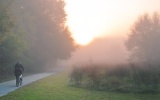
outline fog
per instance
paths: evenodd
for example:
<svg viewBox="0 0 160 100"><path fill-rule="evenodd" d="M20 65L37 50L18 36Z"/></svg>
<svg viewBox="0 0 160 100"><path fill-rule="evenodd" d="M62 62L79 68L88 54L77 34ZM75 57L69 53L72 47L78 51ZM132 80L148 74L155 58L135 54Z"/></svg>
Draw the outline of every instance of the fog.
<svg viewBox="0 0 160 100"><path fill-rule="evenodd" d="M159 1L157 0L149 1L151 0L133 0L115 1L117 0L110 1L104 0L100 1L96 0L95 1L89 0L88 1L84 0L78 0L74 1L70 0L64 0L66 1L67 23L69 26L76 42L82 40L88 36L88 34L92 34L90 36L91 40L92 38L96 38L89 44L85 46L79 46L76 50L76 51L72 53L72 55L70 59L65 62L69 62L69 65L89 63L111 64L115 64L124 63L128 62L130 56L132 56L127 49L127 47L123 44L125 43L132 28L133 26L134 28L134 23L138 20L139 16L144 16L142 15L146 13L151 14L156 11L160 11L159 5ZM148 55L148 59L151 56L146 54L146 58ZM141 57L138 61L142 61ZM151 44L149 42L147 45ZM74 37L75 34L76 37ZM156 55L158 54L153 54Z"/></svg>
<svg viewBox="0 0 160 100"><path fill-rule="evenodd" d="M87 45L83 46L78 46L74 53L73 51L71 57L69 60L65 61L67 63L64 65L72 66L76 65L93 64L97 64L104 65L108 64L115 65L126 64L133 63L137 64L141 63L149 65L159 65L159 57L160 59L159 52L159 47L158 45L160 36L159 33L160 22L159 17L160 16L159 12L155 12L153 13L149 13L143 14L137 17L137 18L127 31L127 27L123 32L121 30L121 33L125 33L127 35L119 36L114 34L113 36L106 36L102 38L95 38L92 42Z"/></svg>
<svg viewBox="0 0 160 100"><path fill-rule="evenodd" d="M137 18L127 31L121 33L126 33L127 37L120 37L115 35L112 37L107 36L103 38L98 38L94 40L89 44L85 46L79 46L75 52L73 52L72 57L68 60L67 65L70 66L70 78L71 84L78 85L85 87L95 88L99 90L113 90L116 88L118 92L123 92L127 93L131 91L133 92L141 91L141 93L154 93L159 92L159 88L160 80L159 82L160 72L160 53L159 55L160 48L159 44L160 42L159 38L160 38L160 12L155 12L151 14L147 13L143 14Z"/></svg>
<svg viewBox="0 0 160 100"><path fill-rule="evenodd" d="M125 46L124 47L124 42L125 38L119 37L106 37L102 38L98 38L96 39L91 43L86 46L80 46L75 50L77 51L73 52L71 58L65 61L59 61L60 65L69 66L71 67L75 65L77 66L77 65L94 64L103 65L110 64L114 65L119 64L123 64L127 63L128 57L128 53Z"/></svg>
<svg viewBox="0 0 160 100"><path fill-rule="evenodd" d="M124 2L118 1L115 6L115 1L103 1L99 2L98 0L92 4L89 3L92 1L84 1L80 3L66 0L66 6L64 1L51 0L45 1L43 0L36 2L36 0L20 0L22 1L15 0L12 4L12 12L15 19L15 26L13 27L15 35L19 38L21 46L17 45L17 46L23 49L19 52L16 50L19 56L14 57L24 60L23 61L30 70L33 69L32 66L35 66L35 70L42 69L42 70L46 69L53 68L57 63L59 67L63 66L71 66L75 64L95 63L98 64L118 64L127 63L130 56L138 56L136 55L132 55L126 50L129 48L124 45L127 39L128 39L127 34L132 33L131 30L132 27L140 27L138 26L134 26L134 24L139 17L137 16L143 15L143 13L147 11L147 13L152 14L153 11L159 9L158 1L152 2L152 5L147 8L147 5L151 3L151 1L147 1L145 5L144 0L138 3L137 0L132 2L125 0ZM143 58L149 58L151 54L158 55L157 48L155 49L156 46L147 46L152 42L148 42L145 44L148 38L146 38L142 46L148 45L143 49L145 50L151 48L149 56L146 51L141 52L141 54L145 52L146 53ZM78 45L76 38L74 38L73 34L78 34L77 36L79 40L89 39L90 43L88 45L82 46L80 45L75 49L73 42L73 38ZM151 23L147 23L146 25L142 25L145 31L146 26ZM151 41L158 38L152 37L150 41ZM77 11L76 7L83 7ZM71 6L75 3L78 5L76 6ZM137 10L136 8L136 4L139 4ZM90 9L84 8L89 6L90 6ZM94 7L98 4L99 8ZM73 21L74 23L70 24L68 23ZM85 7L81 5L85 3ZM113 6L105 6L109 4ZM144 20L144 24L148 21ZM75 27L75 31L71 30ZM95 15L99 15L96 18ZM68 24L68 27L64 26ZM135 49L135 45L134 47L131 49ZM44 3L46 5L43 7ZM130 9L125 9L127 7ZM144 31L139 31L142 33ZM124 5L127 5L125 8ZM156 32L152 31L151 33ZM68 9L72 7L72 9ZM151 50L152 49L156 51Z"/></svg>

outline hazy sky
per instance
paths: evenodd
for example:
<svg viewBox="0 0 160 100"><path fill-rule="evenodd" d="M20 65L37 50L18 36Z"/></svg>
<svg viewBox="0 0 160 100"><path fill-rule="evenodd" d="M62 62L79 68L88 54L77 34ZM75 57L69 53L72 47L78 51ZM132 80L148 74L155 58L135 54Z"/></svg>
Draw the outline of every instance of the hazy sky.
<svg viewBox="0 0 160 100"><path fill-rule="evenodd" d="M65 0L66 4L66 11L68 15L67 25L68 24L73 34L73 36L77 43L82 44L87 44L92 41L95 37L112 36L124 36L124 34L126 34L130 27L137 18L140 15L150 12L159 11L160 9L160 0Z"/></svg>
<svg viewBox="0 0 160 100"><path fill-rule="evenodd" d="M77 49L69 60L70 63L73 64L79 63L84 64L84 62L89 63L87 62L100 63L100 64L105 63L110 64L123 63L127 61L128 53L124 45L124 42L129 31L131 27L140 15L142 15L145 13L151 13L160 10L160 0L65 0L66 2L66 8L65 8L68 15L67 19L67 23L69 26L72 33L72 35L76 42L79 44L86 45ZM94 39L96 38L102 38L100 39Z"/></svg>
<svg viewBox="0 0 160 100"><path fill-rule="evenodd" d="M72 56L69 60L69 64L73 65L76 64L81 65L90 63L97 64L117 64L126 63L127 61L128 56L127 55L128 52L127 51L123 44L123 39L121 38L102 38L104 39L100 38L102 39L97 39L90 44L90 45L82 47L78 49L74 52Z"/></svg>

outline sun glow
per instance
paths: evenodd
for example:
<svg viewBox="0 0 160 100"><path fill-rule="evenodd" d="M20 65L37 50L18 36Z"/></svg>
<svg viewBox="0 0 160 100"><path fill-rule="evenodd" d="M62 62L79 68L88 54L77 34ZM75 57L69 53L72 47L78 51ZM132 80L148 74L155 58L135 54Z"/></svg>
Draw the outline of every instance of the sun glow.
<svg viewBox="0 0 160 100"><path fill-rule="evenodd" d="M130 26L140 14L143 14L146 10L146 12L151 10L148 10L153 7L150 5L153 1L152 2L149 0L140 0L142 1L136 0L65 0L66 4L65 11L66 9L67 17L67 23L66 23L69 27L72 33L72 37L74 38L75 42L82 45L86 45L93 41L95 39L94 38L106 36L115 36L122 35L124 31L122 33L122 30L126 30L125 31L130 28ZM158 8L159 6L157 2L154 2L153 6L154 8L155 4ZM143 5L146 4L146 6ZM117 34L112 34L115 33Z"/></svg>
<svg viewBox="0 0 160 100"><path fill-rule="evenodd" d="M66 0L67 5L66 7L66 11L68 15L68 19L67 23L70 27L71 32L73 33L72 36L78 44L85 45L89 44L94 38L100 35L100 33L105 33L103 32L107 30L106 28L108 27L109 29L109 24L111 25L110 21L109 20L109 16L107 19L105 15L104 17L104 13L103 11L105 8L105 3L104 5L103 0L99 1L100 0ZM110 11L108 9L108 11L106 13ZM106 24L107 22L108 24L108 25Z"/></svg>
<svg viewBox="0 0 160 100"><path fill-rule="evenodd" d="M93 38L92 37L94 36L89 36L85 35L85 36L82 34L83 35L79 34L74 34L73 36L77 43L81 44L82 45L86 45L90 42L91 42Z"/></svg>

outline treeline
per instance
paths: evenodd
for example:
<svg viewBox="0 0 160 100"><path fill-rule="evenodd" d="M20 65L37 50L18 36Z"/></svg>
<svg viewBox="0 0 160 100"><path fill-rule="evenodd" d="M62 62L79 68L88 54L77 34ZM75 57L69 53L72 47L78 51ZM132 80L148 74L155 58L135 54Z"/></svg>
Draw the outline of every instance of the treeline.
<svg viewBox="0 0 160 100"><path fill-rule="evenodd" d="M87 87L94 88L100 90L118 91L123 92L142 92L140 93L149 92L151 93L160 92L160 52L159 54L160 48L159 44L160 42L160 15L157 11L151 15L147 14L140 16L133 26L132 25L129 35L128 33L128 38L124 43L127 49L128 49L129 55L128 64L125 64L113 66L105 65L106 66L96 65L89 65L74 67L70 75L71 83L75 85L78 85L83 87Z"/></svg>
<svg viewBox="0 0 160 100"><path fill-rule="evenodd" d="M27 71L31 72L32 71L43 71L50 68L54 67L54 65L58 59L65 59L69 57L72 50L73 51L74 50L74 46L72 38L67 26L65 26L66 16L64 9L65 4L63 0L0 0L0 75L1 77L5 77L10 74L13 74L13 70L15 62L18 60L20 60L24 66L26 70Z"/></svg>

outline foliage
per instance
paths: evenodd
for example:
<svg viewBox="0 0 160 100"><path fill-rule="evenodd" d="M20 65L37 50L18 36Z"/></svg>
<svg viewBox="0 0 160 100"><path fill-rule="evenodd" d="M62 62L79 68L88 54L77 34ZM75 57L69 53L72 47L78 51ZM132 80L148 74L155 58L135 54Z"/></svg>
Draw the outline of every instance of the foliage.
<svg viewBox="0 0 160 100"><path fill-rule="evenodd" d="M18 59L23 58L23 54L26 49L26 43L22 40L15 34L11 33L13 34L8 35L4 41L0 44L0 69L1 75L6 77L5 73L6 74L12 74L14 69L13 70L14 66L13 64L17 61L15 60Z"/></svg>
<svg viewBox="0 0 160 100"><path fill-rule="evenodd" d="M96 89L97 90L110 91L129 92L139 92L137 93L147 92L152 93L159 92L160 78L159 80L160 74L160 69L152 65L138 64L140 65L136 64L127 65L123 64L125 65L107 66L100 66L96 65L84 66L76 68L73 69L70 75L70 80L71 78L70 84L76 85L88 88ZM80 84L76 84L79 83L80 81ZM79 73L80 71L80 75Z"/></svg>
<svg viewBox="0 0 160 100"><path fill-rule="evenodd" d="M10 8L11 1L9 0L7 0L3 1L5 0L0 0L0 43L5 39L6 35L10 33L12 28L13 28L14 23L12 15L11 15L9 10Z"/></svg>
<svg viewBox="0 0 160 100"><path fill-rule="evenodd" d="M81 85L82 78L83 76L82 77L83 73L83 70L81 68L75 67L74 66L73 71L70 76L70 80L71 82L76 84L77 85Z"/></svg>
<svg viewBox="0 0 160 100"><path fill-rule="evenodd" d="M14 36L12 32L13 26L14 26L13 15L11 14L10 7L12 3L12 0L0 0L0 74L1 78L5 77L6 78L8 74L11 74L13 68L11 67L13 67L11 63L12 62L15 55L14 53L15 47L14 42L16 41L11 37Z"/></svg>
<svg viewBox="0 0 160 100"><path fill-rule="evenodd" d="M143 88L145 87L147 89L151 88L155 90L158 90L160 82L159 78L160 76L160 68L153 66L155 65L150 66L146 65L142 64L144 65L133 65L132 63L131 70L131 77L134 85L139 88Z"/></svg>
<svg viewBox="0 0 160 100"><path fill-rule="evenodd" d="M129 50L131 54L130 55L130 60L133 62L145 62L157 65L159 64L160 55L159 53L160 49L159 45L160 41L160 14L158 12L154 12L152 16L149 16L149 14L146 14L140 17L139 18L132 27L130 33L128 35L128 39L125 44L126 44L127 49Z"/></svg>
<svg viewBox="0 0 160 100"><path fill-rule="evenodd" d="M73 41L70 35L72 34L69 31L67 26L65 26L66 16L64 9L65 4L63 0L15 0L15 1L12 6L13 6L13 13L15 14L16 18L16 23L15 31L20 30L18 29L23 29L26 34L27 39L26 40L29 45L28 51L26 53L26 57L30 59L27 60L28 64L28 69L35 70L40 69L38 70L42 70L46 69L43 67L53 67L57 60L60 59L66 59L71 56L70 55L71 51L75 50L74 49Z"/></svg>
<svg viewBox="0 0 160 100"><path fill-rule="evenodd" d="M14 75L13 74L15 61L20 60L24 66L26 70L24 71L43 71L48 67L53 67L57 60L62 59L67 59L70 55L71 51L75 50L74 49L73 41L71 37L70 38L71 33L69 31L67 26L65 26L66 16L64 9L65 4L63 0L0 0L0 76L5 78L10 74Z"/></svg>

